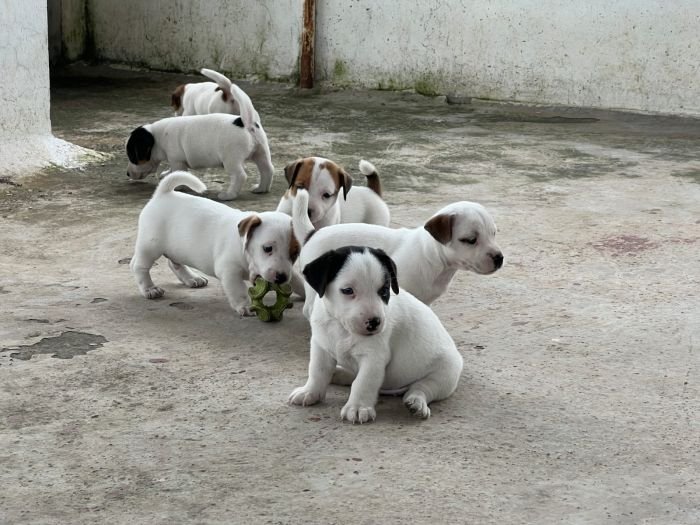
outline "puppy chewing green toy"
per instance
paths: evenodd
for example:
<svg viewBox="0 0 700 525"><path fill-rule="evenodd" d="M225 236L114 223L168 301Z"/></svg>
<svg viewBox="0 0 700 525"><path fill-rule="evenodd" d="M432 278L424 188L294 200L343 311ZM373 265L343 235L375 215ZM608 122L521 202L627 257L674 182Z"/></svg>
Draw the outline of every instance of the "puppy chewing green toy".
<svg viewBox="0 0 700 525"><path fill-rule="evenodd" d="M292 290L291 285L287 283L280 285L268 282L259 276L255 281L254 286L248 288L248 294L251 299L251 309L261 321L272 322L281 321L285 310L293 306L290 301ZM264 297L271 291L275 292L276 296L275 304L270 305L264 304Z"/></svg>

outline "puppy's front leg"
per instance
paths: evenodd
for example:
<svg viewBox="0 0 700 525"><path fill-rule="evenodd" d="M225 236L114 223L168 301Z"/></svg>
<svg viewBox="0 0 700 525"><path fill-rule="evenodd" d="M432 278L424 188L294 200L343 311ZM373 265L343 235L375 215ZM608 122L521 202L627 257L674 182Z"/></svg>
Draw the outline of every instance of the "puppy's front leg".
<svg viewBox="0 0 700 525"><path fill-rule="evenodd" d="M328 385L330 384L336 365L336 361L330 353L323 349L312 336L311 344L309 370L309 376L307 382L303 387L296 388L290 395L288 399L289 404L306 406L315 404L324 399Z"/></svg>
<svg viewBox="0 0 700 525"><path fill-rule="evenodd" d="M242 316L253 316L254 314L250 307L250 303L245 282L241 279L234 276L224 276L221 281L226 296L232 309Z"/></svg>
<svg viewBox="0 0 700 525"><path fill-rule="evenodd" d="M341 411L341 419L346 419L353 423L357 422L362 423L376 419L376 415L375 406L380 388L384 380L386 363L376 355L369 354L362 356L359 360L359 370L357 376L352 384L350 395L348 401Z"/></svg>

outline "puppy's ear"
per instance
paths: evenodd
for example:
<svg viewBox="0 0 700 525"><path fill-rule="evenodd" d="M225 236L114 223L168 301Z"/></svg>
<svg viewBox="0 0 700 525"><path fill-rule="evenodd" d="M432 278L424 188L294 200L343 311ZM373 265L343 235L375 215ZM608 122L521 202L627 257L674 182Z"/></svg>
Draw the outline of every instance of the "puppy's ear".
<svg viewBox="0 0 700 525"><path fill-rule="evenodd" d="M262 222L261 218L256 214L254 213L241 220L238 224L238 231L240 236L245 239L245 248L247 249L250 240L255 230Z"/></svg>
<svg viewBox="0 0 700 525"><path fill-rule="evenodd" d="M311 287L318 293L319 297L323 297L328 284L333 281L345 263L351 252L344 248L339 250L332 250L325 253L305 266L303 270L304 277Z"/></svg>
<svg viewBox="0 0 700 525"><path fill-rule="evenodd" d="M285 166L284 170L284 174L290 188L292 187L295 181L303 162L303 159L299 159Z"/></svg>
<svg viewBox="0 0 700 525"><path fill-rule="evenodd" d="M129 160L132 164L138 164L141 162L150 160L152 149L155 143L155 139L151 133L141 126L132 132L127 142L126 149Z"/></svg>
<svg viewBox="0 0 700 525"><path fill-rule="evenodd" d="M446 244L452 240L452 232L455 215L453 214L441 214L433 217L427 222L425 223L424 227L439 243Z"/></svg>
<svg viewBox="0 0 700 525"><path fill-rule="evenodd" d="M290 228L289 256L291 261L295 262L299 255L300 251L300 245L292 229Z"/></svg>
<svg viewBox="0 0 700 525"><path fill-rule="evenodd" d="M341 188L342 186L343 192L343 197L345 201L347 199L347 195L351 188L353 183L352 177L343 169L341 167L339 170L339 184Z"/></svg>
<svg viewBox="0 0 700 525"><path fill-rule="evenodd" d="M397 270L396 266L394 262L389 255L385 254L387 253L380 249L369 248L369 250L379 261L383 265L390 277L391 284L391 288L395 294L399 294L399 287L397 277Z"/></svg>

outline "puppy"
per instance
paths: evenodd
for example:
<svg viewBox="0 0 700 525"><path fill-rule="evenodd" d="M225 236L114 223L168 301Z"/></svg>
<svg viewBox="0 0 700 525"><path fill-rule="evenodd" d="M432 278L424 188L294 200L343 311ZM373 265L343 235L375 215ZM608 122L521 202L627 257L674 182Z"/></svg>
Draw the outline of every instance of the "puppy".
<svg viewBox="0 0 700 525"><path fill-rule="evenodd" d="M339 224L316 230L308 217L307 209L309 197L305 190L297 190L293 213L294 232L302 246L299 263L302 268L327 251L347 245L364 245L385 250L397 264L403 288L428 306L446 291L457 270L466 270L481 274L490 274L501 268L504 260L502 252L495 240L496 226L488 211L477 203L462 201L444 207L420 227L395 229L366 224ZM315 298L313 288L306 284L304 313L309 319Z"/></svg>
<svg viewBox="0 0 700 525"><path fill-rule="evenodd" d="M292 215L294 198L299 189L306 189L309 194L308 212L311 222L316 229L339 223L366 223L388 226L390 221L390 211L381 197L381 184L375 166L362 159L359 165L361 173L367 177L367 187L357 187L350 193L352 186L352 179L343 168L328 159L317 157L307 157L296 161L286 166L284 172L290 187L280 201L277 211ZM343 195L339 198L341 190Z"/></svg>
<svg viewBox="0 0 700 525"><path fill-rule="evenodd" d="M182 84L175 89L171 96L171 104L177 116L201 115L215 113L240 114L239 106L231 92L232 82L225 76L215 71L208 69L201 69L201 74L213 80L213 82L206 82Z"/></svg>
<svg viewBox="0 0 700 525"><path fill-rule="evenodd" d="M294 390L288 398L290 404L307 406L322 401L338 365L343 375L353 377L349 399L341 411L341 418L353 422L363 423L376 418L375 406L380 390L403 394L403 402L413 415L427 419L430 414L429 403L450 396L456 388L463 366L462 358L449 335L431 309L404 290L399 293L395 264L385 252L373 248L350 246L326 252L303 267L304 277L320 298L310 319L312 332L308 381L305 385ZM390 297L390 290L399 295Z"/></svg>
<svg viewBox="0 0 700 525"><path fill-rule="evenodd" d="M253 189L254 193L269 192L274 170L271 160L267 137L261 125L259 116L248 96L237 85L231 84L231 93L238 102L241 109L241 116L221 114L199 115L165 118L154 123L136 128L127 141L126 149L129 162L126 175L133 179L140 179L156 171L162 161L168 162L171 170L223 167L231 179L228 189L218 194L219 200L232 200L237 197L247 176L244 166L246 160L254 161L260 173L260 183Z"/></svg>
<svg viewBox="0 0 700 525"><path fill-rule="evenodd" d="M239 211L211 200L174 191L177 186L184 185L199 193L206 191L206 186L197 178L187 172L172 172L161 181L152 197L140 214L134 255L130 265L140 291L145 298L154 299L164 295L164 290L153 283L149 271L155 261L162 255L166 257L170 268L182 283L193 288L206 286L208 280L193 272L190 267L220 280L231 307L241 315L252 315L245 281L253 282L258 276L279 284L287 282L292 274L292 266L299 253L299 246L292 233L291 221L288 216L277 212L256 213Z"/></svg>

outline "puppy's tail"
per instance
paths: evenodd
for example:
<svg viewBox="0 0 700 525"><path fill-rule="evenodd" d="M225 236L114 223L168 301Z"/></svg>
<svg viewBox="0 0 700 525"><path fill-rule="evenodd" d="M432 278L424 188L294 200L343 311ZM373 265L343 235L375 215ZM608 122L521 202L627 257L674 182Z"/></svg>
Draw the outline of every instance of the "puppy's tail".
<svg viewBox="0 0 700 525"><path fill-rule="evenodd" d="M302 248L309 239L316 231L308 215L308 211L309 195L307 191L300 188L296 190L296 196L293 201L292 221L294 234Z"/></svg>
<svg viewBox="0 0 700 525"><path fill-rule="evenodd" d="M187 172L181 171L177 171L169 174L162 179L155 191L154 198L156 198L173 191L179 186L185 186L198 193L202 193L206 191L206 185L199 179L195 176Z"/></svg>
<svg viewBox="0 0 700 525"><path fill-rule="evenodd" d="M230 79L223 75L211 69L204 68L199 71L203 75L214 81L226 94L230 93L230 87L232 83Z"/></svg>
<svg viewBox="0 0 700 525"><path fill-rule="evenodd" d="M238 104L240 111L240 116L245 129L249 131L257 140L261 139L262 128L260 126L260 119L258 114L254 107L250 98L240 87L235 84L231 83L230 91L235 100Z"/></svg>
<svg viewBox="0 0 700 525"><path fill-rule="evenodd" d="M382 188L378 173L374 165L366 160L360 160L359 167L360 171L366 177L367 181L367 187L376 193L380 198L382 195Z"/></svg>

